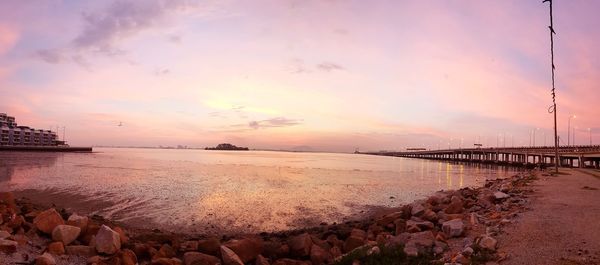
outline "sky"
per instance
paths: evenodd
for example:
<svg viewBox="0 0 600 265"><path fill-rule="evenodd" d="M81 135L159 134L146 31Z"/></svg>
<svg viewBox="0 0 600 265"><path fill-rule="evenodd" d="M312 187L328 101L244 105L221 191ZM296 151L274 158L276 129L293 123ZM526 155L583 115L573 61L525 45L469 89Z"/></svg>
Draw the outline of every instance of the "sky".
<svg viewBox="0 0 600 265"><path fill-rule="evenodd" d="M85 1L77 0L5 0L0 2L0 111L16 117L18 123L36 128L65 131L65 138L71 146L94 145L136 146L181 145L204 147L226 142L251 148L345 152L373 150L400 150L407 147L442 148L472 147L475 142L488 146L535 145L552 144L553 120L547 109L551 104L549 5L538 0L481 1L477 0L352 1L336 0L254 0L250 1L132 0ZM555 48L558 130L562 143L566 144L569 116L576 144L600 143L600 48L600 1L578 0L554 0Z"/></svg>

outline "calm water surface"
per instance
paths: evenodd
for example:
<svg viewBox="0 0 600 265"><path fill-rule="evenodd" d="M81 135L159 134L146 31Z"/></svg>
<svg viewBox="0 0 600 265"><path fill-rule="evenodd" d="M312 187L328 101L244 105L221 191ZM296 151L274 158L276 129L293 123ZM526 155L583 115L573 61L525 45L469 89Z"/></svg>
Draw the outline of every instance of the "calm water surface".
<svg viewBox="0 0 600 265"><path fill-rule="evenodd" d="M397 206L423 197L437 190L482 185L486 178L506 177L516 172L501 167L457 165L444 162L388 157L348 154L271 152L265 151L231 152L191 150L129 149L94 148L95 153L36 153L0 152L0 190L28 190L32 193L42 193L59 200L65 207L99 215L134 226L149 228L157 226L165 230L197 233L244 232L272 231L316 225L322 222L340 222L374 206ZM90 205L86 210L79 209L83 200Z"/></svg>

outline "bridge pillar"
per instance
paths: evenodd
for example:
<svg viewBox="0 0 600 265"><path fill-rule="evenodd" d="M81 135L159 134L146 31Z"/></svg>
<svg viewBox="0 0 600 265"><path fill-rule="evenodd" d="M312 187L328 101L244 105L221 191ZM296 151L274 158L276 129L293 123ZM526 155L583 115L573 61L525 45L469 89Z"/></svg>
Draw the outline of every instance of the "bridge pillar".
<svg viewBox="0 0 600 265"><path fill-rule="evenodd" d="M578 164L579 168L584 168L585 166L585 157L581 155L578 158Z"/></svg>

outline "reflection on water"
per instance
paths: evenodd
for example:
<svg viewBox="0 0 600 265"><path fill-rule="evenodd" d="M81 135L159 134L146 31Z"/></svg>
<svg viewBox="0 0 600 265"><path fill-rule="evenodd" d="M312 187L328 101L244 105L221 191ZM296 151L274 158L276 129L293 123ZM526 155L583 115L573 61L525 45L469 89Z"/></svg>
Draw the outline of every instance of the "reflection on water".
<svg viewBox="0 0 600 265"><path fill-rule="evenodd" d="M486 165L473 166L434 161L388 157L347 154L270 152L263 151L229 152L189 150L124 149L98 149L96 153L89 154L73 153L56 154L50 153L0 153L0 190L50 190L62 194L74 194L82 198L107 202L96 207L90 212L140 227L159 225L163 229L189 232L210 233L224 230L246 232L272 231L340 221L371 206L396 206L425 196L437 190L481 185L486 179L506 176L515 173L507 168ZM66 206L76 207L73 200L65 202Z"/></svg>

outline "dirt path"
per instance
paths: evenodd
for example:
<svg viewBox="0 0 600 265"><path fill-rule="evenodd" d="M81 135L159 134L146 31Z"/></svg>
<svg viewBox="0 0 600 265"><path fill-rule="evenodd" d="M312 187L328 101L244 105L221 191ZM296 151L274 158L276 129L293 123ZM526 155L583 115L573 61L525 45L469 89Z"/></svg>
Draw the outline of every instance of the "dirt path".
<svg viewBox="0 0 600 265"><path fill-rule="evenodd" d="M540 175L540 179L533 183L534 190L530 212L526 211L521 217L517 219L517 223L506 228L506 233L499 238L499 251L507 253L508 257L502 264L600 264L600 172L591 170L565 169L560 171L566 173L555 177Z"/></svg>

